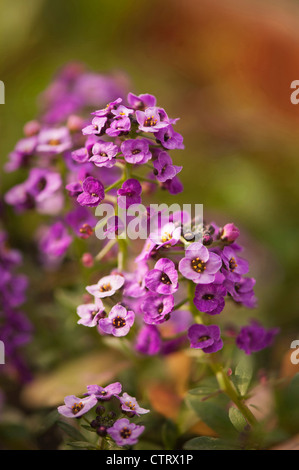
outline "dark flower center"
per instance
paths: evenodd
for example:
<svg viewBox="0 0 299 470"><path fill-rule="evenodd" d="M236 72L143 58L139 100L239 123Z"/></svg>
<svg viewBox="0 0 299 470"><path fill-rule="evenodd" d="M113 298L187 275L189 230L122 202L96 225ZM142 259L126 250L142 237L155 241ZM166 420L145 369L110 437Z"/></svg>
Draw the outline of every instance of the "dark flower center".
<svg viewBox="0 0 299 470"><path fill-rule="evenodd" d="M141 150L139 149L134 149L132 152L133 156L134 155L141 153Z"/></svg>
<svg viewBox="0 0 299 470"><path fill-rule="evenodd" d="M232 272L235 270L238 265L237 264L234 257L232 257L229 261L229 267Z"/></svg>
<svg viewBox="0 0 299 470"><path fill-rule="evenodd" d="M164 306L162 302L157 308L159 314L161 314L163 312Z"/></svg>
<svg viewBox="0 0 299 470"><path fill-rule="evenodd" d="M157 123L157 119L154 118L154 116L151 116L146 119L144 123L144 127L152 127L156 125Z"/></svg>
<svg viewBox="0 0 299 470"><path fill-rule="evenodd" d="M106 152L100 152L100 156L103 157L107 157L108 156Z"/></svg>
<svg viewBox="0 0 299 470"><path fill-rule="evenodd" d="M47 182L46 178L43 177L38 181L37 186L38 191L40 191L44 190L47 184Z"/></svg>
<svg viewBox="0 0 299 470"><path fill-rule="evenodd" d="M126 323L125 319L119 316L118 316L114 318L112 323L114 327L118 329L119 328L125 327Z"/></svg>
<svg viewBox="0 0 299 470"><path fill-rule="evenodd" d="M214 299L214 295L212 294L204 294L202 297L203 300L210 300Z"/></svg>
<svg viewBox="0 0 299 470"><path fill-rule="evenodd" d="M112 290L111 284L109 283L101 285L99 289L101 293L102 292L107 292L111 290Z"/></svg>
<svg viewBox="0 0 299 470"><path fill-rule="evenodd" d="M103 390L100 392L101 397L102 396L106 396L107 395L107 391Z"/></svg>
<svg viewBox="0 0 299 470"><path fill-rule="evenodd" d="M126 439L130 437L132 433L132 432L129 428L125 427L120 431L121 438Z"/></svg>
<svg viewBox="0 0 299 470"><path fill-rule="evenodd" d="M172 284L172 283L170 279L167 274L163 272L161 276L160 280L163 284L168 285Z"/></svg>
<svg viewBox="0 0 299 470"><path fill-rule="evenodd" d="M198 257L196 258L194 258L191 262L191 266L194 271L198 273L201 273L205 271L206 269L206 263L203 261Z"/></svg>
<svg viewBox="0 0 299 470"><path fill-rule="evenodd" d="M210 337L206 335L202 336L198 338L198 342L203 342L208 340L209 338L210 340Z"/></svg>
<svg viewBox="0 0 299 470"><path fill-rule="evenodd" d="M82 402L78 402L80 403L74 403L74 405L72 407L72 411L74 415L75 415L81 411L83 409L84 405Z"/></svg>

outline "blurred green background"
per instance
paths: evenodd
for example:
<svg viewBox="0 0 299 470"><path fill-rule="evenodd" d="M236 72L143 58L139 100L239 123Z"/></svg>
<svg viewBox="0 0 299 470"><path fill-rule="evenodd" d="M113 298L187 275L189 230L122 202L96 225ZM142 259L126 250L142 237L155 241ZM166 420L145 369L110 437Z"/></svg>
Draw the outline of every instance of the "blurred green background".
<svg viewBox="0 0 299 470"><path fill-rule="evenodd" d="M145 2L132 0L99 1L89 0L13 0L1 0L0 31L0 78L6 84L6 104L0 107L0 156L1 166L20 137L24 123L36 116L36 97L44 90L59 67L70 61L83 61L96 72L121 71L130 77L133 91L139 93L152 92L171 117L181 117L176 129L184 135L186 149L176 153L176 163L185 166L181 175L186 189L177 202L203 203L206 217L219 223L234 222L242 229L242 241L246 247L245 255L251 260L251 275L257 277L258 310L251 314L262 317L267 326L278 325L283 329L276 346L276 363L278 367L292 340L299 338L298 307L299 302L298 275L299 254L298 245L299 160L299 107L290 103L290 83L299 78L299 5L296 1L236 0L169 0ZM3 192L17 181L18 175L0 173Z"/></svg>

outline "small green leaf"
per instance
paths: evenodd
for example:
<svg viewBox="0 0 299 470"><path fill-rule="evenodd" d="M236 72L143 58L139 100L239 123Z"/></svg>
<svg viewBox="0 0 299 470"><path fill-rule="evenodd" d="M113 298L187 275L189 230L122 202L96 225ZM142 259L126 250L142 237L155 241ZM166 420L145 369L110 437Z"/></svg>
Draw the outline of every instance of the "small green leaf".
<svg viewBox="0 0 299 470"><path fill-rule="evenodd" d="M248 424L244 417L240 411L240 410L234 407L231 407L229 410L229 417L231 422L237 431L241 433L248 425Z"/></svg>
<svg viewBox="0 0 299 470"><path fill-rule="evenodd" d="M252 377L253 373L253 369L251 357L249 356L245 356L245 354L239 362L235 370L235 374L234 379L236 385L241 395L241 396L245 396L246 393L249 387Z"/></svg>
<svg viewBox="0 0 299 470"><path fill-rule="evenodd" d="M73 442L68 442L67 445L75 449L93 450L97 450L98 448L98 447L88 442L84 441L77 441Z"/></svg>
<svg viewBox="0 0 299 470"><path fill-rule="evenodd" d="M196 437L186 442L183 447L186 450L217 450L236 449L236 447L229 443L221 439L209 437Z"/></svg>
<svg viewBox="0 0 299 470"><path fill-rule="evenodd" d="M70 437L75 440L87 442L85 438L80 432L79 430L78 430L73 426L63 421L58 421L58 426Z"/></svg>

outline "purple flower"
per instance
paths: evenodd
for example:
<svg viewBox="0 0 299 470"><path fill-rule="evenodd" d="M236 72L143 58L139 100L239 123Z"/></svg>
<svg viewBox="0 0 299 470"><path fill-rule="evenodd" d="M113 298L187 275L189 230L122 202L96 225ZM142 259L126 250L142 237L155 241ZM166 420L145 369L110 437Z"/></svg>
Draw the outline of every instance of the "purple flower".
<svg viewBox="0 0 299 470"><path fill-rule="evenodd" d="M249 267L248 262L242 258L238 257L232 247L226 246L223 250L221 254L224 264L228 272L228 278L235 281L239 281L241 275L248 273ZM223 271L224 275L226 273Z"/></svg>
<svg viewBox="0 0 299 470"><path fill-rule="evenodd" d="M87 148L85 147L83 147L79 149L74 151L71 153L72 159L78 163L82 164L88 162L89 158L89 154Z"/></svg>
<svg viewBox="0 0 299 470"><path fill-rule="evenodd" d="M183 185L179 179L179 178L175 176L174 178L170 179L169 179L162 184L162 187L164 190L168 190L171 195L176 195L182 192L183 190Z"/></svg>
<svg viewBox="0 0 299 470"><path fill-rule="evenodd" d="M144 111L136 110L136 118L138 122L139 126L139 130L146 132L157 132L161 129L168 126L170 124L162 120L161 121L160 108L155 107L148 107Z"/></svg>
<svg viewBox="0 0 299 470"><path fill-rule="evenodd" d="M144 320L146 324L155 325L160 324L168 320L173 309L174 305L174 299L172 295L166 295L148 294L141 305L141 309L144 314Z"/></svg>
<svg viewBox="0 0 299 470"><path fill-rule="evenodd" d="M107 117L95 117L94 119L93 117L91 124L83 128L82 131L83 135L92 135L92 134L96 135L100 135L104 129L107 121Z"/></svg>
<svg viewBox="0 0 299 470"><path fill-rule="evenodd" d="M89 176L84 180L82 186L83 192L76 198L80 205L84 206L93 207L98 206L105 197L104 186L100 181L93 177Z"/></svg>
<svg viewBox="0 0 299 470"><path fill-rule="evenodd" d="M31 158L34 154L36 149L37 141L37 136L31 136L33 137L28 137L20 140L16 145L14 151L9 154L9 160L5 166L5 171L10 172L14 171L22 167L27 166Z"/></svg>
<svg viewBox="0 0 299 470"><path fill-rule="evenodd" d="M224 297L226 296L227 292L224 286L220 284L199 284L196 286L195 293L194 304L199 311L213 315L221 313L225 305Z"/></svg>
<svg viewBox="0 0 299 470"><path fill-rule="evenodd" d="M99 280L97 284L86 287L86 290L92 295L97 298L102 298L114 295L117 290L123 286L125 280L123 276L117 275L112 275L106 276Z"/></svg>
<svg viewBox="0 0 299 470"><path fill-rule="evenodd" d="M188 338L190 341L190 348L201 349L206 353L212 353L222 349L223 345L223 341L220 337L220 329L217 325L213 325L207 326L200 324L193 324L188 330Z"/></svg>
<svg viewBox="0 0 299 470"><path fill-rule="evenodd" d="M174 131L173 127L174 126L170 125L169 126L162 129L158 131L155 135L156 139L162 144L164 148L169 149L184 149L183 140L183 139L182 135Z"/></svg>
<svg viewBox="0 0 299 470"><path fill-rule="evenodd" d="M145 284L147 288L153 292L165 295L175 293L178 289L178 274L175 268L175 264L170 260L166 258L161 258L155 265L153 270L149 271L145 278Z"/></svg>
<svg viewBox="0 0 299 470"><path fill-rule="evenodd" d="M239 229L232 223L227 223L219 232L219 237L222 241L231 243L233 242L239 237L240 233Z"/></svg>
<svg viewBox="0 0 299 470"><path fill-rule="evenodd" d="M42 253L55 258L63 256L67 250L72 241L72 237L68 233L66 228L62 222L57 222L50 227L46 231L42 236L39 243L39 247Z"/></svg>
<svg viewBox="0 0 299 470"><path fill-rule="evenodd" d="M113 426L107 429L108 434L112 437L118 446L133 445L138 442L138 438L145 428L144 426L140 426L130 422L127 418L123 418L116 421Z"/></svg>
<svg viewBox="0 0 299 470"><path fill-rule="evenodd" d="M154 173L157 179L161 182L166 182L166 181L174 178L182 169L182 167L180 166L173 165L173 163L171 157L165 152L160 152L158 159L154 161L154 169L155 167Z"/></svg>
<svg viewBox="0 0 299 470"><path fill-rule="evenodd" d="M77 418L85 414L97 404L97 400L96 396L92 395L88 397L82 399L77 397L73 395L71 395L64 398L65 405L58 407L58 412L62 415L69 418Z"/></svg>
<svg viewBox="0 0 299 470"><path fill-rule="evenodd" d="M112 397L120 395L122 388L121 384L119 382L115 382L105 387L103 387L96 385L89 385L87 386L88 394L90 395L94 395L99 399L103 401L107 401L111 399Z"/></svg>
<svg viewBox="0 0 299 470"><path fill-rule="evenodd" d="M248 308L254 308L256 304L256 298L254 293L253 288L256 282L254 278L245 278L241 277L236 283L228 279L224 280L224 284L227 289L228 293L231 295L235 302L240 303L244 305Z"/></svg>
<svg viewBox="0 0 299 470"><path fill-rule="evenodd" d="M115 164L115 157L118 152L118 147L111 142L106 142L101 140L93 145L92 150L92 156L89 161L94 163L97 167L101 167L105 166L109 168Z"/></svg>
<svg viewBox="0 0 299 470"><path fill-rule="evenodd" d="M78 306L77 309L77 314L79 315L80 319L77 323L88 327L92 327L96 326L101 318L103 318L104 308L103 301L102 303L101 299L97 298L94 304L83 304Z"/></svg>
<svg viewBox="0 0 299 470"><path fill-rule="evenodd" d="M131 414L139 416L142 414L147 414L150 410L140 407L136 399L137 398L132 397L126 393L123 393L123 394L119 399L121 403L121 407L123 411L129 412Z"/></svg>
<svg viewBox="0 0 299 470"><path fill-rule="evenodd" d="M96 225L97 219L86 207L82 206L78 206L72 211L66 214L65 219L66 223L72 228L79 237L83 238L87 238L93 233L93 229Z"/></svg>
<svg viewBox="0 0 299 470"><path fill-rule="evenodd" d="M216 273L218 272L222 265L221 258L213 252L209 252L209 250L199 242L192 243L187 249L185 256L179 263L179 271L187 278L198 284L209 284L214 282Z"/></svg>
<svg viewBox="0 0 299 470"><path fill-rule="evenodd" d="M135 164L143 164L150 160L152 156L151 152L149 150L149 142L145 139L129 139L124 141L121 145L121 151L125 159L128 163Z"/></svg>
<svg viewBox="0 0 299 470"><path fill-rule="evenodd" d="M122 186L117 192L118 197L117 200L119 207L123 208L127 208L132 205L141 203L141 197L142 189L141 185L138 180L132 178L125 181Z"/></svg>
<svg viewBox="0 0 299 470"><path fill-rule="evenodd" d="M131 109L126 107L127 106L121 105L116 108L111 110L111 114L112 114L117 117L121 117L126 116L126 117L135 112Z"/></svg>
<svg viewBox="0 0 299 470"><path fill-rule="evenodd" d="M131 122L129 117L125 116L124 117L118 118L114 118L108 129L106 130L106 134L110 136L110 137L114 137L118 136L123 133L130 131L131 126Z"/></svg>
<svg viewBox="0 0 299 470"><path fill-rule="evenodd" d="M119 304L116 304L111 310L107 318L102 319L99 321L99 325L102 331L107 334L111 334L115 336L119 337L127 335L130 329L134 323L135 316L134 312L130 310L128 312L126 308Z"/></svg>
<svg viewBox="0 0 299 470"><path fill-rule="evenodd" d="M181 226L177 227L174 223L170 222L169 222L162 227L162 229L158 229L154 232L150 234L150 238L157 246L158 244L157 249L158 249L164 246L167 247L173 246L179 242L181 234Z"/></svg>
<svg viewBox="0 0 299 470"><path fill-rule="evenodd" d="M250 355L251 353L259 351L271 345L275 336L279 333L279 328L266 329L256 321L252 320L250 325L241 328L240 332L236 339L236 343L239 348L245 351L246 354Z"/></svg>
<svg viewBox="0 0 299 470"><path fill-rule="evenodd" d="M133 109L138 110L144 111L146 108L151 107L155 107L156 105L156 98L152 95L148 94L144 94L136 95L132 93L129 93L127 97L128 102L129 104Z"/></svg>
<svg viewBox="0 0 299 470"><path fill-rule="evenodd" d="M43 154L49 156L59 154L71 148L72 147L72 143L68 128L66 127L62 127L58 128L52 128L46 129L41 131L38 136L38 140L36 150L39 154Z"/></svg>
<svg viewBox="0 0 299 470"><path fill-rule="evenodd" d="M155 355L160 352L161 346L161 337L159 332L156 326L152 325L146 325L141 328L138 334L137 339L135 346L136 351L142 354L151 355Z"/></svg>
<svg viewBox="0 0 299 470"><path fill-rule="evenodd" d="M104 117L109 115L114 108L115 110L122 101L122 100L123 99L119 98L107 104L108 105L104 108L96 111L92 113L94 115L98 117Z"/></svg>
<svg viewBox="0 0 299 470"><path fill-rule="evenodd" d="M61 210L63 200L57 200L56 197L62 184L62 180L60 174L46 170L46 169L33 168L30 171L28 178L25 182L18 185L10 189L5 196L5 201L10 204L16 207L16 209L21 211L27 209L36 208L39 212L47 214L54 214Z"/></svg>

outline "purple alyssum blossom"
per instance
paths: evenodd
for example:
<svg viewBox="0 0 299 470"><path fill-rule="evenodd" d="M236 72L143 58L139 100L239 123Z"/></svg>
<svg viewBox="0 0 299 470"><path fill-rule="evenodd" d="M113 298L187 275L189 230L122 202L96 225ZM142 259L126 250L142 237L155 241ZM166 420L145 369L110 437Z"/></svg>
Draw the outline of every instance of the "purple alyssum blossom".
<svg viewBox="0 0 299 470"><path fill-rule="evenodd" d="M214 353L223 348L223 342L220 336L220 329L217 325L213 325L207 326L200 324L193 324L188 330L188 338L190 342L190 348L201 349L206 353Z"/></svg>
<svg viewBox="0 0 299 470"><path fill-rule="evenodd" d="M132 423L126 418L123 418L116 421L113 426L107 429L108 434L111 436L118 446L133 445L138 442L138 438L144 431L145 427Z"/></svg>
<svg viewBox="0 0 299 470"><path fill-rule="evenodd" d="M102 183L97 179L91 176L89 176L84 180L82 185L83 191L77 198L78 203L83 206L94 207L99 205L105 196L104 187Z"/></svg>
<svg viewBox="0 0 299 470"><path fill-rule="evenodd" d="M174 305L174 299L173 295L161 295L153 294L149 293L145 298L141 305L141 309L144 314L144 322L148 324L155 325L160 324L168 320L173 309Z"/></svg>
<svg viewBox="0 0 299 470"><path fill-rule="evenodd" d="M158 249L162 247L169 247L174 245L178 243L180 239L181 233L181 227L176 225L172 222L165 224L161 229L157 228L157 230L150 234L150 239L157 245L156 249Z"/></svg>
<svg viewBox="0 0 299 470"><path fill-rule="evenodd" d="M161 336L159 332L157 327L153 325L145 325L139 330L136 341L135 346L135 350L141 354L150 355L154 355L158 354L161 348L162 343Z"/></svg>
<svg viewBox="0 0 299 470"><path fill-rule="evenodd" d="M160 130L154 135L159 143L160 141L164 148L171 150L174 149L184 149L183 139L182 135L174 131L173 127L174 126L170 125Z"/></svg>
<svg viewBox="0 0 299 470"><path fill-rule="evenodd" d="M242 327L236 339L236 343L239 348L245 351L246 354L249 355L253 353L261 350L271 345L273 341L275 336L279 333L279 329L277 328L266 329L256 321L252 320L250 325Z"/></svg>
<svg viewBox="0 0 299 470"><path fill-rule="evenodd" d="M221 252L221 256L227 271L222 270L225 275L227 273L228 278L234 281L238 281L241 275L248 273L249 268L248 261L238 256L235 251L231 246L225 246Z"/></svg>
<svg viewBox="0 0 299 470"><path fill-rule="evenodd" d="M101 135L104 130L105 127L107 122L107 117L97 117L97 116L92 119L92 123L82 129L82 134L85 135Z"/></svg>
<svg viewBox="0 0 299 470"><path fill-rule="evenodd" d="M92 155L89 160L91 162L97 166L97 167L101 167L105 166L109 168L115 164L115 157L119 151L118 146L110 142L106 142L101 140L93 145L92 150Z"/></svg>
<svg viewBox="0 0 299 470"><path fill-rule="evenodd" d="M72 143L69 131L67 127L62 127L58 128L50 128L41 130L38 136L38 140L36 149L37 153L42 155L51 156L59 154L71 148Z"/></svg>
<svg viewBox="0 0 299 470"><path fill-rule="evenodd" d="M127 208L132 205L141 203L141 197L142 189L141 185L138 180L134 179L135 178L130 178L124 182L121 188L117 192L118 197L117 200L119 207L123 208Z"/></svg>
<svg viewBox="0 0 299 470"><path fill-rule="evenodd" d="M182 169L182 167L180 166L173 165L173 162L170 156L165 152L163 151L159 153L157 160L155 160L153 164L155 169L154 170L154 174L159 181L163 183L164 183L168 180L172 180Z"/></svg>
<svg viewBox="0 0 299 470"><path fill-rule="evenodd" d="M127 100L129 104L133 109L138 110L144 111L146 108L151 107L155 107L156 105L156 100L155 96L148 94L144 94L136 95L130 92L127 97Z"/></svg>
<svg viewBox="0 0 299 470"><path fill-rule="evenodd" d="M77 307L77 313L80 318L77 323L88 327L92 327L96 326L101 318L105 317L103 301L97 297L94 304L88 303L90 304L82 304Z"/></svg>
<svg viewBox="0 0 299 470"><path fill-rule="evenodd" d="M219 230L218 236L222 241L232 243L238 238L240 234L240 230L232 223L225 224L223 228Z"/></svg>
<svg viewBox="0 0 299 470"><path fill-rule="evenodd" d="M97 222L97 218L90 212L90 210L83 206L78 206L73 210L67 213L65 217L66 222L75 232L79 237L84 239L89 237L93 232L94 227L95 227Z"/></svg>
<svg viewBox="0 0 299 470"><path fill-rule="evenodd" d="M224 297L226 296L227 292L224 286L220 284L197 284L195 291L195 296L193 301L197 309L201 312L207 313L211 315L219 314L224 309L225 303Z"/></svg>
<svg viewBox="0 0 299 470"><path fill-rule="evenodd" d="M31 137L27 137L22 139L16 144L15 148L9 155L9 160L5 166L5 172L12 172L22 167L25 167L30 161L35 153L37 144L37 139L36 135Z"/></svg>
<svg viewBox="0 0 299 470"><path fill-rule="evenodd" d="M128 310L123 306L117 303L111 310L107 318L101 319L99 322L99 326L103 332L107 334L111 334L117 337L126 336L134 323L135 318L135 314L132 310Z"/></svg>
<svg viewBox="0 0 299 470"><path fill-rule="evenodd" d="M160 109L156 107L147 107L144 111L136 110L136 118L138 122L139 126L139 130L146 132L157 132L161 129L168 126L170 122L163 121L161 118Z"/></svg>
<svg viewBox="0 0 299 470"><path fill-rule="evenodd" d="M229 279L225 279L224 284L228 292L231 296L235 302L240 303L249 308L255 308L257 300L255 296L253 288L256 282L255 278L248 278L240 277L240 279L235 282Z"/></svg>
<svg viewBox="0 0 299 470"><path fill-rule="evenodd" d="M122 101L122 98L117 98L117 99L107 104L105 108L94 111L92 114L98 117L105 117L109 115L113 109L116 109Z"/></svg>
<svg viewBox="0 0 299 470"><path fill-rule="evenodd" d="M161 258L156 263L153 270L150 270L147 274L145 278L145 284L148 289L153 292L166 295L174 293L178 290L178 273L173 262L167 258Z"/></svg>
<svg viewBox="0 0 299 470"><path fill-rule="evenodd" d="M104 401L108 401L109 400L113 397L117 397L121 394L122 390L122 386L120 382L115 382L104 387L97 385L88 385L87 388L88 394L96 396L98 400Z"/></svg>
<svg viewBox="0 0 299 470"><path fill-rule="evenodd" d="M71 395L64 398L65 405L60 406L57 408L59 413L64 416L70 418L78 418L86 413L96 405L98 401L96 395L91 395L85 398L79 398L73 395Z"/></svg>
<svg viewBox="0 0 299 470"><path fill-rule="evenodd" d="M206 247L199 242L195 242L190 245L187 249L184 258L180 261L179 266L179 270L184 277L191 280L196 283L203 284L209 284L214 282L216 273L220 270L222 263L221 259L218 255L214 253L209 251Z"/></svg>
<svg viewBox="0 0 299 470"><path fill-rule="evenodd" d="M102 298L114 295L116 291L120 289L124 284L125 280L123 276L117 274L113 274L104 277L99 280L97 284L86 287L86 290L92 295L97 298Z"/></svg>
<svg viewBox="0 0 299 470"><path fill-rule="evenodd" d="M121 407L123 411L130 413L130 414L140 416L141 414L145 414L149 412L150 410L140 407L136 399L125 392L119 399L121 403Z"/></svg>
<svg viewBox="0 0 299 470"><path fill-rule="evenodd" d="M40 251L48 256L52 258L60 257L64 255L72 241L72 237L69 235L67 230L65 226L62 222L58 221L48 228L43 234L40 239L39 244Z"/></svg>
<svg viewBox="0 0 299 470"><path fill-rule="evenodd" d="M152 155L149 149L149 144L148 140L144 139L129 139L124 141L121 145L121 151L125 159L128 163L135 164L144 164L152 158Z"/></svg>
<svg viewBox="0 0 299 470"><path fill-rule="evenodd" d="M115 117L110 124L110 125L106 130L106 134L110 136L111 137L116 137L122 134L127 133L130 131L131 126L131 122L129 117L125 116L121 117Z"/></svg>

